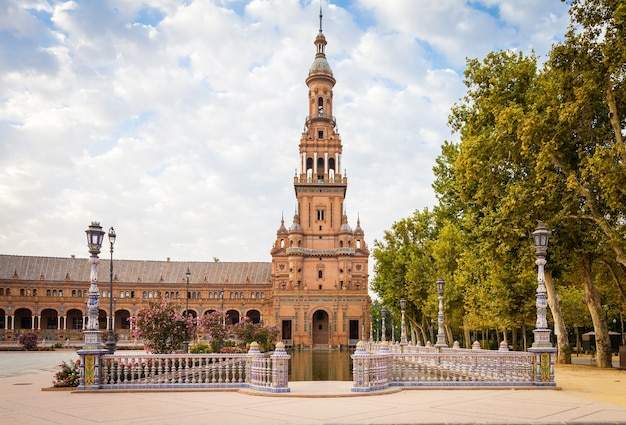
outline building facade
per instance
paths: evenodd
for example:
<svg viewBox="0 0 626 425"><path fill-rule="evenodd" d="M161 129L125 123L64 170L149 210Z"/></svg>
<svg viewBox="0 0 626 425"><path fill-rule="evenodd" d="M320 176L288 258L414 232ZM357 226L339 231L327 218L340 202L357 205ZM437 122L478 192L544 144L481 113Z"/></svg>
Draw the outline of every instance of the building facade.
<svg viewBox="0 0 626 425"><path fill-rule="evenodd" d="M368 292L368 248L358 219L354 230L350 227L345 209L345 199L348 181L341 169L343 148L333 112L333 89L336 82L325 54L326 43L320 14L320 30L315 39L316 53L306 81L309 91L306 101L308 113L299 146L298 170L293 181L297 204L292 224L287 228L282 218L271 253L271 263L238 262L234 263L114 260L111 286L110 260L101 259L98 271L100 298L100 329L106 329L110 317L118 340L131 340L129 320L146 300L159 297L180 300L181 307L188 304L189 313L198 316L214 311L225 312L234 324L246 315L253 321L277 326L287 346L323 348L353 345L360 339L367 339L371 301ZM90 277L89 259L0 255L0 341L14 341L19 333L36 332L42 341L81 341L87 318L86 306ZM188 285L186 272L191 272Z"/></svg>

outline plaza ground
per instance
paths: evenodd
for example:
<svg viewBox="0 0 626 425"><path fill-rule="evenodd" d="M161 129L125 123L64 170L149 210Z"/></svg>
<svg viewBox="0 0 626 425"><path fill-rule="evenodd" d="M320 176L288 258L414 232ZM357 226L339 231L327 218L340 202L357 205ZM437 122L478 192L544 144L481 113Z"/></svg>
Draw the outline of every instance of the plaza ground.
<svg viewBox="0 0 626 425"><path fill-rule="evenodd" d="M41 391L52 386L53 376L61 360L77 358L75 352L59 352L12 353L0 352L0 412L2 423L21 424L249 424L454 424L595 424L606 423L626 425L626 371L615 369L596 369L588 358L574 358L574 365L556 365L556 381L559 389L516 389L498 390L494 389L400 390L396 388L386 394L358 395L350 392L351 382L290 382L291 392L286 397L233 391L77 393L65 390Z"/></svg>

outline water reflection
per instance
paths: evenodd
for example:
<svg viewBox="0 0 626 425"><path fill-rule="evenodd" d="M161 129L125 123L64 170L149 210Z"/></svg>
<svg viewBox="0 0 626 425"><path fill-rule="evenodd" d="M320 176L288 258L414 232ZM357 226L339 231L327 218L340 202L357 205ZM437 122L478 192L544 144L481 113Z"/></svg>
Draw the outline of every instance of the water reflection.
<svg viewBox="0 0 626 425"><path fill-rule="evenodd" d="M350 356L351 352L343 351L325 351L321 350L305 351L290 351L291 358L289 362L289 381L352 381L352 366Z"/></svg>

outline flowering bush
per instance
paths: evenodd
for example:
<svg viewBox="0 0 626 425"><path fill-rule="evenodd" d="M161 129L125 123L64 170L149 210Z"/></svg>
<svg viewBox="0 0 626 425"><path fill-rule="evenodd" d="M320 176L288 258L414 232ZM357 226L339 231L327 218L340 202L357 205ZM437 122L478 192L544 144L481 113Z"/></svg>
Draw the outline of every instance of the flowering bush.
<svg viewBox="0 0 626 425"><path fill-rule="evenodd" d="M229 332L228 328L225 324L227 316L228 315L215 311L214 312L206 314L200 319L199 325L204 333L208 335L208 341L211 347L211 352L219 352L225 344L225 340Z"/></svg>
<svg viewBox="0 0 626 425"><path fill-rule="evenodd" d="M58 366L62 369L56 373L55 376L54 387L76 387L79 385L80 365L80 359L67 363L64 361Z"/></svg>
<svg viewBox="0 0 626 425"><path fill-rule="evenodd" d="M277 340L279 335L278 328L275 326L264 326L260 324L253 324L249 317L244 317L236 324L232 325L231 331L237 338L242 348L253 342L257 342L262 350L266 351L270 351Z"/></svg>
<svg viewBox="0 0 626 425"><path fill-rule="evenodd" d="M158 354L169 354L181 349L184 343L194 338L197 320L191 316L184 316L179 313L180 307L175 303L168 299L151 300L144 306L140 308L135 317L130 319L132 329L135 337L143 340L145 349L150 352Z"/></svg>
<svg viewBox="0 0 626 425"><path fill-rule="evenodd" d="M19 334L17 341L25 350L29 351L33 351L37 350L38 341L36 333L29 333Z"/></svg>

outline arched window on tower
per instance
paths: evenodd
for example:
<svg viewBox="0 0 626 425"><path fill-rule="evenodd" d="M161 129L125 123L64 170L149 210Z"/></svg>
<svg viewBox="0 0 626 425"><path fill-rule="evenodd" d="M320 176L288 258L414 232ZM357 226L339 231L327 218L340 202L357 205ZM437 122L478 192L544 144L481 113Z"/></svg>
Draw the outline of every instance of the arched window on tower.
<svg viewBox="0 0 626 425"><path fill-rule="evenodd" d="M318 112L321 116L322 115L324 111L323 99L324 98L320 97L318 99Z"/></svg>

